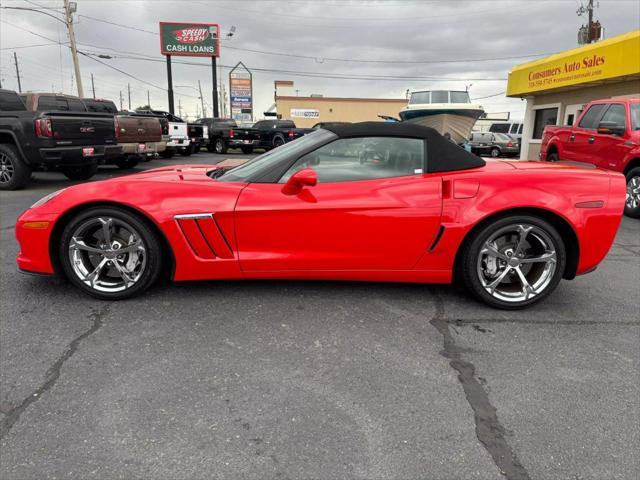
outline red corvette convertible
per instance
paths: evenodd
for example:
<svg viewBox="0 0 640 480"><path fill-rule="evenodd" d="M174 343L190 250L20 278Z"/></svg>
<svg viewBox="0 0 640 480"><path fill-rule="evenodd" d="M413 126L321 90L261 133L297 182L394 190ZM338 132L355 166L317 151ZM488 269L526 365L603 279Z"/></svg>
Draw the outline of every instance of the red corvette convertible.
<svg viewBox="0 0 640 480"><path fill-rule="evenodd" d="M618 173L575 166L529 162L484 160L467 152L430 129L413 124L372 122L328 126L236 167L189 165L155 169L124 177L70 187L44 197L20 217L15 230L21 249L17 261L20 270L45 274L62 274L83 291L101 299L121 299L142 293L163 274L177 281L213 279L307 279L447 283L459 278L471 293L491 306L514 309L531 304L551 294L562 278L569 279L594 270L609 251L621 219L625 200L625 179Z"/></svg>

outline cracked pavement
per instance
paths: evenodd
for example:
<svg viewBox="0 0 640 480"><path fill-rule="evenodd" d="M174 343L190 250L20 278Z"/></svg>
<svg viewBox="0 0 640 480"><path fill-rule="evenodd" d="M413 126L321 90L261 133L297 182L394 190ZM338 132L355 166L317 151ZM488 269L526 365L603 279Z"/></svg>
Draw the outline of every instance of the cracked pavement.
<svg viewBox="0 0 640 480"><path fill-rule="evenodd" d="M143 298L112 303L93 300L64 283L18 274L13 265L17 249L12 227L18 214L43 195L68 184L59 174L38 174L31 189L0 194L0 479L80 478L85 479L277 478L456 479L628 479L640 477L640 406L640 221L625 219L610 255L596 272L561 284L555 293L541 304L519 313L487 309L452 287L391 284L308 282L204 282L155 287ZM188 159L189 163L213 163L224 157L201 153ZM184 159L154 161L141 168L181 163ZM104 167L98 177L122 173Z"/></svg>

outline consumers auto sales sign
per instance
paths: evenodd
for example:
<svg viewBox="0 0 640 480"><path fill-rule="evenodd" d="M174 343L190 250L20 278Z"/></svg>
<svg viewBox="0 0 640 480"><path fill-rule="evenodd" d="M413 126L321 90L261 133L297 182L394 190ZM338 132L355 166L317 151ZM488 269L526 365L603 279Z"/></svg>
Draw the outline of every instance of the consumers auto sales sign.
<svg viewBox="0 0 640 480"><path fill-rule="evenodd" d="M187 23L160 22L160 30L161 52L164 55L187 56L198 56L219 57L219 25L215 24Z"/></svg>

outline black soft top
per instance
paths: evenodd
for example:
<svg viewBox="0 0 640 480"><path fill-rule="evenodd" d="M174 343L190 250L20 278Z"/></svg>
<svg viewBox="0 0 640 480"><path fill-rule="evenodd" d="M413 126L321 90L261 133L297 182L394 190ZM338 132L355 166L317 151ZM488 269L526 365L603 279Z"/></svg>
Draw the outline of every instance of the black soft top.
<svg viewBox="0 0 640 480"><path fill-rule="evenodd" d="M322 127L332 132L341 138L349 138L367 136L387 136L394 137L417 138L426 140L428 156L427 161L427 172L442 172L469 169L481 167L486 164L483 159L465 150L456 144L446 139L434 129L409 122L374 122L368 122L337 124L330 124Z"/></svg>

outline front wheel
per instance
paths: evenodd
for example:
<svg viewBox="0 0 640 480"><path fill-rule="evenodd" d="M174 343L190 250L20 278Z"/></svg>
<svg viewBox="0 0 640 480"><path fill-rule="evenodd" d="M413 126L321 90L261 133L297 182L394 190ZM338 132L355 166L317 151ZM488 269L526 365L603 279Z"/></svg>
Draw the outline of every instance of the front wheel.
<svg viewBox="0 0 640 480"><path fill-rule="evenodd" d="M108 300L119 300L140 294L155 282L161 272L161 247L158 237L144 218L118 208L96 207L87 210L71 219L63 230L59 250L59 257L64 273L71 282L85 292L97 298Z"/></svg>
<svg viewBox="0 0 640 480"><path fill-rule="evenodd" d="M491 306L503 309L519 309L540 301L552 292L557 286L563 275L566 263L566 251L564 243L557 231L551 224L537 217L519 215L504 217L494 221L474 233L464 248L461 265L462 279L469 290L479 299Z"/></svg>
<svg viewBox="0 0 640 480"><path fill-rule="evenodd" d="M12 145L4 144L0 144L0 190L15 190L26 186L30 179L31 175L31 169L22 160L16 148Z"/></svg>
<svg viewBox="0 0 640 480"><path fill-rule="evenodd" d="M634 218L640 218L640 166L632 169L627 173L626 178L627 186L625 207L624 211L625 215Z"/></svg>
<svg viewBox="0 0 640 480"><path fill-rule="evenodd" d="M548 155L547 156L547 161L552 162L556 162L560 160L558 153L555 152Z"/></svg>
<svg viewBox="0 0 640 480"><path fill-rule="evenodd" d="M65 168L62 172L68 179L76 181L87 180L94 176L98 168L97 164L92 164L75 167Z"/></svg>

